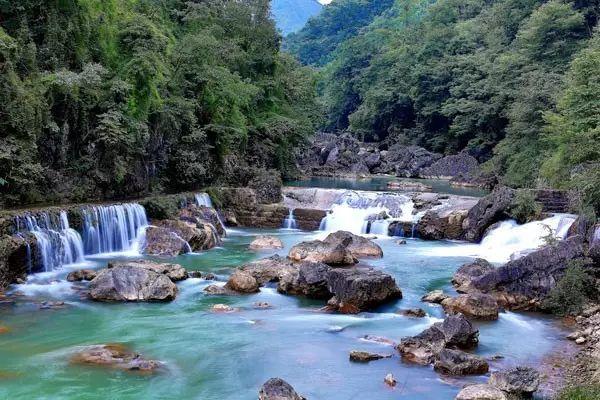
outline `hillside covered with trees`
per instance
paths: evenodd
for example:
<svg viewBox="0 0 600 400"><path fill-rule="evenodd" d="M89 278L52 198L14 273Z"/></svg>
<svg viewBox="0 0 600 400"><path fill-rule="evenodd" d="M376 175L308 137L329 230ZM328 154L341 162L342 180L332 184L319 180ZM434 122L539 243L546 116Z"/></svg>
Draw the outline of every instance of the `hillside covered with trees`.
<svg viewBox="0 0 600 400"><path fill-rule="evenodd" d="M289 55L279 53L280 39L270 15L270 2L266 0L235 2L219 0L185 1L24 0L0 2L0 203L15 204L131 197L150 192L187 190L218 181L244 184L257 169L277 169L286 174L293 165L291 153L293 148L314 130L317 111L314 101L314 80L311 70L301 66Z"/></svg>
<svg viewBox="0 0 600 400"><path fill-rule="evenodd" d="M499 176L502 183L517 187L540 187L578 188L586 194L587 204L600 210L600 74L600 33L597 27L600 5L597 1L482 0L397 0L383 10L374 10L375 2L352 0L337 0L320 16L312 20L302 31L291 37L287 48L305 63L322 67L320 93L327 112L326 130L333 132L349 132L360 139L386 146L396 143L416 144L437 152L452 154L465 150L483 162L488 172ZM344 9L352 9L357 18L349 19ZM366 27L367 15L377 15Z"/></svg>

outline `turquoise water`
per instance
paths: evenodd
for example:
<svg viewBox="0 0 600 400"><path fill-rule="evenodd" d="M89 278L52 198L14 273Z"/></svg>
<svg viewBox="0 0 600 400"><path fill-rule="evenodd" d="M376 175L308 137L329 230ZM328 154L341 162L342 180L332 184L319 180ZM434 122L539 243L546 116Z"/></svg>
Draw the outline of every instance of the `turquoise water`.
<svg viewBox="0 0 600 400"><path fill-rule="evenodd" d="M482 197L490 192L479 188L454 186L450 185L449 181L432 179L418 179L400 178L389 176L374 176L366 178L343 178L321 177L312 177L307 179L285 182L285 186L306 187L314 187L338 189L363 190L370 191L389 191L387 186L388 182L400 180L401 181L422 183L431 187L433 192L447 194L478 197Z"/></svg>
<svg viewBox="0 0 600 400"><path fill-rule="evenodd" d="M229 297L204 296L202 289L212 282L192 278L179 284L180 292L176 300L167 304L104 304L81 299L71 284L63 280L68 270L56 275L34 277L39 285L30 284L14 288L23 293L15 305L0 305L0 325L8 326L11 331L0 336L0 399L256 399L260 385L270 377L283 377L308 399L387 399L436 400L453 399L463 384L487 378L445 379L428 367L403 364L392 347L360 340L365 335L383 336L398 341L401 337L418 333L444 315L438 306L422 303L418 300L427 291L439 288L450 290L449 280L454 270L469 258L439 256L443 250L463 246L457 243L409 240L407 245L398 245L392 238L377 239L384 251L384 258L370 263L394 275L404 294L403 299L370 313L343 315L318 312L321 302L279 295L274 288L264 288L256 295ZM527 314L503 313L498 321L479 324L481 344L476 352L484 356L503 355L505 359L491 364L494 369L519 363L534 364L559 344L564 335L554 321ZM181 256L174 260L190 270L212 272L225 279L234 267L250 260L270 255L276 252L251 253L245 248L257 234L276 234L285 242L284 255L293 244L316 235L297 231L244 229L232 232L222 247L196 255ZM69 365L69 355L79 346L110 342L124 343L147 357L164 361L166 369L154 376ZM362 364L349 363L347 354L353 349L395 354L393 358ZM431 315L421 320L394 314L395 309L421 306ZM41 310L35 302L49 299L62 300L67 303L65 309ZM241 308L238 313L214 314L209 309L218 302ZM384 376L390 372L396 376L399 385L392 390L383 383ZM267 301L273 309L255 310L252 305L257 301ZM106 259L97 259L92 263L99 268L106 263ZM427 255L434 249L436 256Z"/></svg>

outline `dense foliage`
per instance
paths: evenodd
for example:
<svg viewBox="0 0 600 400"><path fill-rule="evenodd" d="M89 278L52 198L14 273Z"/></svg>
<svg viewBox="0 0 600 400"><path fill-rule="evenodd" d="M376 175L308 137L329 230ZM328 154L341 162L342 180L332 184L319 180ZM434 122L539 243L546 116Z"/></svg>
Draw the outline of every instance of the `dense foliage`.
<svg viewBox="0 0 600 400"><path fill-rule="evenodd" d="M584 267L584 263L579 261L570 261L563 277L560 279L544 301L543 308L557 315L577 315L582 311L584 306L592 300L596 300L597 294L595 291L594 279L588 273Z"/></svg>
<svg viewBox="0 0 600 400"><path fill-rule="evenodd" d="M590 386L585 386L571 387L567 388L560 392L556 398L558 400L600 400L600 386L588 385Z"/></svg>
<svg viewBox="0 0 600 400"><path fill-rule="evenodd" d="M288 173L292 165L292 149L312 131L315 123L314 80L311 71L279 51L280 38L271 20L268 0L192 0L0 0L0 203L13 204L41 201L77 200L133 196L150 192L185 190L221 180L252 179L248 174L261 169L275 169Z"/></svg>
<svg viewBox="0 0 600 400"><path fill-rule="evenodd" d="M289 48L303 62L314 64L329 61L324 67L320 84L328 115L327 131L348 131L363 140L386 143L412 143L446 154L467 150L486 165L487 170L500 176L501 182L516 187L555 186L581 188L588 204L600 211L600 152L598 144L600 126L599 33L596 28L600 9L598 0L563 1L559 0L395 0L393 5L364 28L364 18L351 19L326 13L310 21L307 27L294 36ZM353 0L336 0L337 8L363 5L365 14L376 3ZM337 24L347 24L345 31L358 33L338 38L330 33ZM320 59L312 54L320 52L326 58Z"/></svg>

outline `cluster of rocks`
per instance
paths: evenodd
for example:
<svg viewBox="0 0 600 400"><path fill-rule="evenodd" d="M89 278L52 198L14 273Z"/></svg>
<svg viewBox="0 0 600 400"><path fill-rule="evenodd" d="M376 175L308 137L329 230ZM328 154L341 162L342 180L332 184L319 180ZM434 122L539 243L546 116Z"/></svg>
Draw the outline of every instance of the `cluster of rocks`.
<svg viewBox="0 0 600 400"><path fill-rule="evenodd" d="M579 346L579 350L567 371L567 376L570 383L575 384L587 385L591 382L598 382L600 375L600 306L597 305L586 308L581 314L576 317L576 323L574 331L567 336L568 339L572 340Z"/></svg>
<svg viewBox="0 0 600 400"><path fill-rule="evenodd" d="M379 246L365 238L341 231L329 235L324 241L302 242L291 249L288 257L274 256L244 265L235 271L224 286L212 285L205 289L206 293L222 295L256 293L260 287L270 282L277 283L277 289L280 293L305 296L313 299L328 300L326 308L346 313L355 313L374 308L391 300L401 298L402 294L393 277L381 271L365 266L353 266L359 257L381 256L382 252Z"/></svg>
<svg viewBox="0 0 600 400"><path fill-rule="evenodd" d="M493 184L489 178L482 178L480 167L477 159L465 152L445 157L440 154L433 153L419 146L395 144L391 146L362 143L349 135L338 135L322 133L314 137L310 146L300 153L298 157L299 168L308 176L365 176L369 174L390 174L401 177L420 178L452 179L458 184L476 186Z"/></svg>

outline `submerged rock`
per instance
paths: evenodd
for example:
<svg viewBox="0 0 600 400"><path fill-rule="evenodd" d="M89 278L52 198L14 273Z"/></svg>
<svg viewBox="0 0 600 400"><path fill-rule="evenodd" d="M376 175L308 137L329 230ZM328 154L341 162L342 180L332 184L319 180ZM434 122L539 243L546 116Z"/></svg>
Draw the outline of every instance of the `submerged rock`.
<svg viewBox="0 0 600 400"><path fill-rule="evenodd" d="M396 386L397 382L393 374L389 373L385 376L384 380L384 384L385 382L388 386L392 387Z"/></svg>
<svg viewBox="0 0 600 400"><path fill-rule="evenodd" d="M249 246L249 250L262 250L275 249L279 249L283 248L283 244L279 238L271 236L263 236L261 235L251 242Z"/></svg>
<svg viewBox="0 0 600 400"><path fill-rule="evenodd" d="M81 270L73 271L68 274L67 277L67 281L72 282L90 281L94 279L97 275L97 272L93 270L87 269L83 269Z"/></svg>
<svg viewBox="0 0 600 400"><path fill-rule="evenodd" d="M261 387L258 398L260 400L306 400L305 398L297 394L293 387L288 383L282 379L278 378L271 378Z"/></svg>
<svg viewBox="0 0 600 400"><path fill-rule="evenodd" d="M425 317L428 315L427 314L423 309L419 308L413 308L409 309L403 309L396 311L396 313L402 315L410 317L421 318Z"/></svg>
<svg viewBox="0 0 600 400"><path fill-rule="evenodd" d="M359 236L346 231L337 231L337 232L329 234L324 241L336 245L345 245L352 255L356 258L372 257L379 258L383 257L383 252L380 246L365 237Z"/></svg>
<svg viewBox="0 0 600 400"><path fill-rule="evenodd" d="M327 279L329 291L335 295L328 303L329 306L343 313L355 313L376 307L389 301L402 298L402 292L398 287L393 277L383 272L369 268L352 268L348 269L340 268L333 268L328 272Z"/></svg>
<svg viewBox="0 0 600 400"><path fill-rule="evenodd" d="M354 350L350 352L349 357L350 361L357 362L367 362L381 359L386 358L390 358L393 356L390 354L382 354L372 353L364 351L358 351Z"/></svg>
<svg viewBox="0 0 600 400"><path fill-rule="evenodd" d="M462 294L456 297L443 300L441 304L446 312L450 314L454 314L461 313L470 318L486 320L494 320L498 319L499 306L494 297L490 295L481 293L472 293L470 294Z"/></svg>
<svg viewBox="0 0 600 400"><path fill-rule="evenodd" d="M121 344L106 344L104 345L96 345L87 347L80 351L71 358L72 364L102 366L124 370L133 371L152 372L160 368L162 364L158 361L146 359L139 354L131 351Z"/></svg>
<svg viewBox="0 0 600 400"><path fill-rule="evenodd" d="M396 348L399 352L404 360L415 363L425 365L433 363L437 356L444 348L455 349L470 349L477 346L479 331L461 314L447 316L443 322L436 323L419 334L412 337L403 338L400 343Z"/></svg>
<svg viewBox="0 0 600 400"><path fill-rule="evenodd" d="M434 363L434 370L441 373L449 375L478 375L487 373L489 369L489 366L486 360L480 357L459 350L443 349L437 356Z"/></svg>
<svg viewBox="0 0 600 400"><path fill-rule="evenodd" d="M234 308L228 305L224 304L216 304L211 307L211 311L217 313L230 313L235 312L240 310L238 308Z"/></svg>
<svg viewBox="0 0 600 400"><path fill-rule="evenodd" d="M159 273L144 267L132 265L122 265L100 271L96 277L90 283L89 289L91 298L100 301L170 301L175 299L178 291L176 286L166 274Z"/></svg>
<svg viewBox="0 0 600 400"><path fill-rule="evenodd" d="M498 389L493 386L486 384L478 384L474 385L470 385L462 389L458 394L454 400L508 400L508 399L504 392Z"/></svg>

